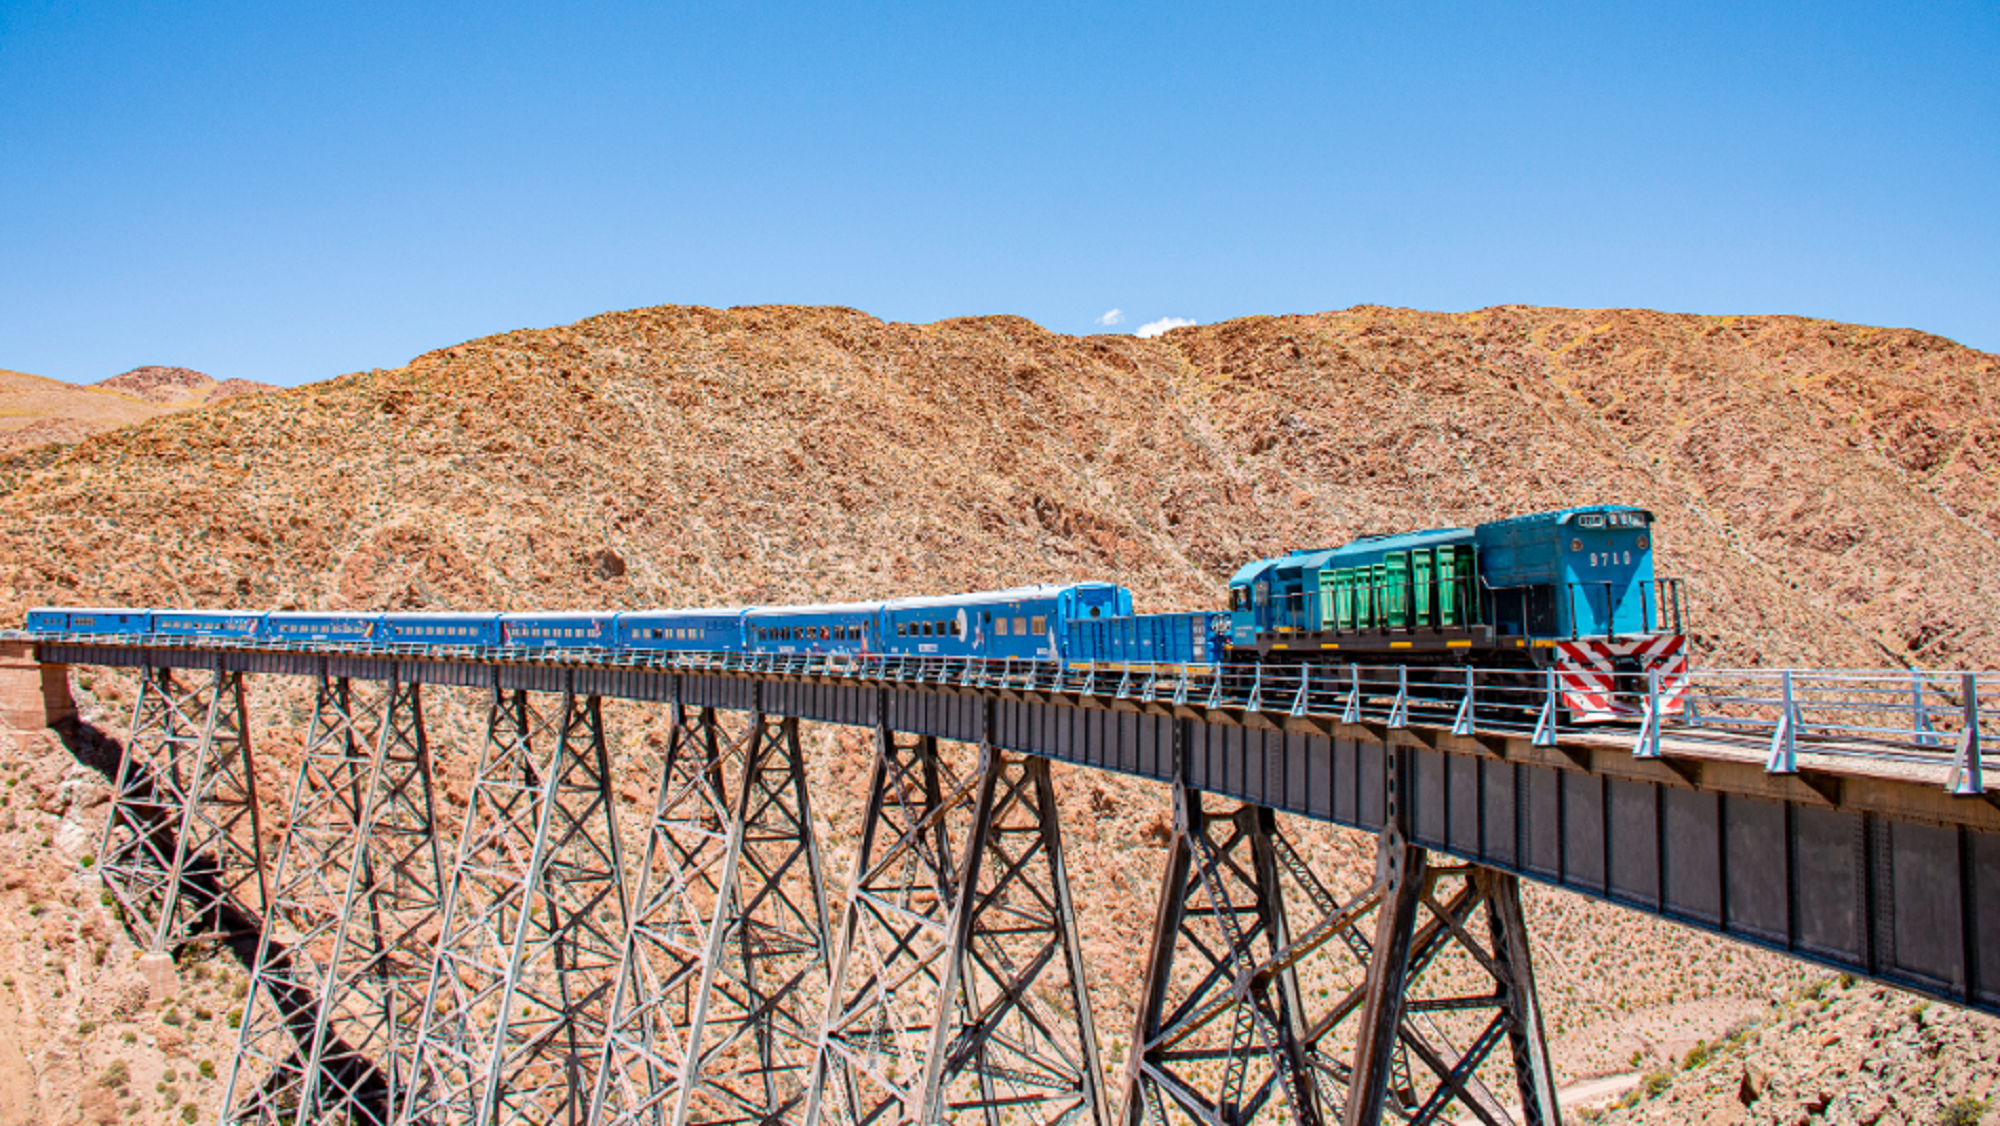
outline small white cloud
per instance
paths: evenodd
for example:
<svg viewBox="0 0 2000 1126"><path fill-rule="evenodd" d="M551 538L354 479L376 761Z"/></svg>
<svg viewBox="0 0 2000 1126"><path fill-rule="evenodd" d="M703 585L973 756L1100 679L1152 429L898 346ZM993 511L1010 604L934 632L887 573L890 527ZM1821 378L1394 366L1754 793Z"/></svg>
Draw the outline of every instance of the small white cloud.
<svg viewBox="0 0 2000 1126"><path fill-rule="evenodd" d="M1136 331L1136 335L1141 338L1149 338L1158 336L1173 328L1192 326L1196 324L1195 320L1172 317L1166 317L1140 326Z"/></svg>
<svg viewBox="0 0 2000 1126"><path fill-rule="evenodd" d="M1121 309L1113 308L1097 318L1096 323L1101 326L1114 326L1123 322L1125 316Z"/></svg>

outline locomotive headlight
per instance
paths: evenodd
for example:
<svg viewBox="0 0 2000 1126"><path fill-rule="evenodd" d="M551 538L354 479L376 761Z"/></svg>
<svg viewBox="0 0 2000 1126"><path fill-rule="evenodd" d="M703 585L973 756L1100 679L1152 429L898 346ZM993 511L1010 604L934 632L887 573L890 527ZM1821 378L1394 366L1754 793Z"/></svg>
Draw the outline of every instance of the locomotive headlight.
<svg viewBox="0 0 2000 1126"><path fill-rule="evenodd" d="M1570 545L1572 552L1581 552L1583 547L1582 542L1580 538L1573 538Z"/></svg>
<svg viewBox="0 0 2000 1126"><path fill-rule="evenodd" d="M1637 549L1643 551L1649 547L1649 540L1647 536L1643 534L1637 537L1636 544Z"/></svg>

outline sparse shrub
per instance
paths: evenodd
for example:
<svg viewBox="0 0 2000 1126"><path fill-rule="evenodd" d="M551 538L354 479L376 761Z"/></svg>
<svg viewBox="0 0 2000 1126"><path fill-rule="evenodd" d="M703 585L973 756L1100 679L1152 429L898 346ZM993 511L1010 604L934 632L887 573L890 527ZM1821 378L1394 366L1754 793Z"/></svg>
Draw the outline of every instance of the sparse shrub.
<svg viewBox="0 0 2000 1126"><path fill-rule="evenodd" d="M179 1078L176 1069L169 1068L163 1072L162 1079L162 1083L173 1083Z"/></svg>
<svg viewBox="0 0 2000 1126"><path fill-rule="evenodd" d="M1665 1090L1671 1083L1674 1073L1671 1063L1646 1074L1640 1086L1644 1098L1651 1099Z"/></svg>
<svg viewBox="0 0 2000 1126"><path fill-rule="evenodd" d="M1709 1060L1711 1053L1709 1045L1704 1041L1698 1040L1689 1050L1682 1062L1683 1069L1690 1070L1700 1067Z"/></svg>
<svg viewBox="0 0 2000 1126"><path fill-rule="evenodd" d="M98 1026L96 1022L92 1020L85 1019L78 1022L77 1030L80 1035L89 1035L95 1032Z"/></svg>
<svg viewBox="0 0 2000 1126"><path fill-rule="evenodd" d="M128 1029L121 1034L120 1040L127 1044L136 1044L137 1040L137 1035L134 1030Z"/></svg>
<svg viewBox="0 0 2000 1126"><path fill-rule="evenodd" d="M229 1027L233 1029L239 1028L242 1020L242 1009L239 1007L230 1009L227 1015L227 1022Z"/></svg>
<svg viewBox="0 0 2000 1126"><path fill-rule="evenodd" d="M1986 1101L1967 1095L1961 1095L1944 1106L1940 1112L1939 1122L1941 1126L1977 1126L1985 1112L1988 1105Z"/></svg>
<svg viewBox="0 0 2000 1126"><path fill-rule="evenodd" d="M213 1015L212 1011L204 1007L197 1006L194 1011L195 1019L202 1021L209 1021L213 1019Z"/></svg>
<svg viewBox="0 0 2000 1126"><path fill-rule="evenodd" d="M95 855L87 854L79 859L80 867L86 870L91 869L94 865Z"/></svg>
<svg viewBox="0 0 2000 1126"><path fill-rule="evenodd" d="M102 1072L98 1081L101 1086L115 1090L122 1090L130 1084L130 1071L128 1063L122 1059L114 1059Z"/></svg>
<svg viewBox="0 0 2000 1126"><path fill-rule="evenodd" d="M205 1059L198 1062L197 1069L202 1078L207 1079L213 1079L216 1074L215 1066L212 1061Z"/></svg>
<svg viewBox="0 0 2000 1126"><path fill-rule="evenodd" d="M169 1009L160 1018L162 1023L170 1026L179 1027L184 1023L184 1019L177 1009Z"/></svg>
<svg viewBox="0 0 2000 1126"><path fill-rule="evenodd" d="M186 1123L195 1123L198 1117L198 1112L196 1106L192 1103L183 1104L180 1114L181 1119Z"/></svg>

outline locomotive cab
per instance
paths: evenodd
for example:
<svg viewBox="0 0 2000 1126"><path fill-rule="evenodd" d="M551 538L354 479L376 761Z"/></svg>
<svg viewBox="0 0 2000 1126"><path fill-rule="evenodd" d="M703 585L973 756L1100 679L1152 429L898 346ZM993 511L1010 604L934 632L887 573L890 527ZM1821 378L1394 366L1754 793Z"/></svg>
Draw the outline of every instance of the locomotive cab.
<svg viewBox="0 0 2000 1126"><path fill-rule="evenodd" d="M1650 512L1626 506L1596 506L1533 514L1480 525L1475 530L1486 597L1499 638L1531 642L1644 635L1664 631L1675 632L1675 598L1661 598L1661 584L1654 574Z"/></svg>

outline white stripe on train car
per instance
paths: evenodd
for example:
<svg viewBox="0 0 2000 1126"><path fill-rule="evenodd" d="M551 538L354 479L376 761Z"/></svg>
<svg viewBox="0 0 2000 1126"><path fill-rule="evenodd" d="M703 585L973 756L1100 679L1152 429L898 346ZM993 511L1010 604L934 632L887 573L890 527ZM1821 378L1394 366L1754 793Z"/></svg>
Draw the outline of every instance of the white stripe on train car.
<svg viewBox="0 0 2000 1126"><path fill-rule="evenodd" d="M1621 693L1617 681L1616 660L1637 658L1641 674L1656 668L1659 673L1661 714L1678 715L1685 710L1689 674L1683 634L1651 636L1618 641L1592 640L1564 641L1555 645L1558 680L1566 703L1579 722L1601 722L1642 719L1645 708L1643 687L1627 684Z"/></svg>

